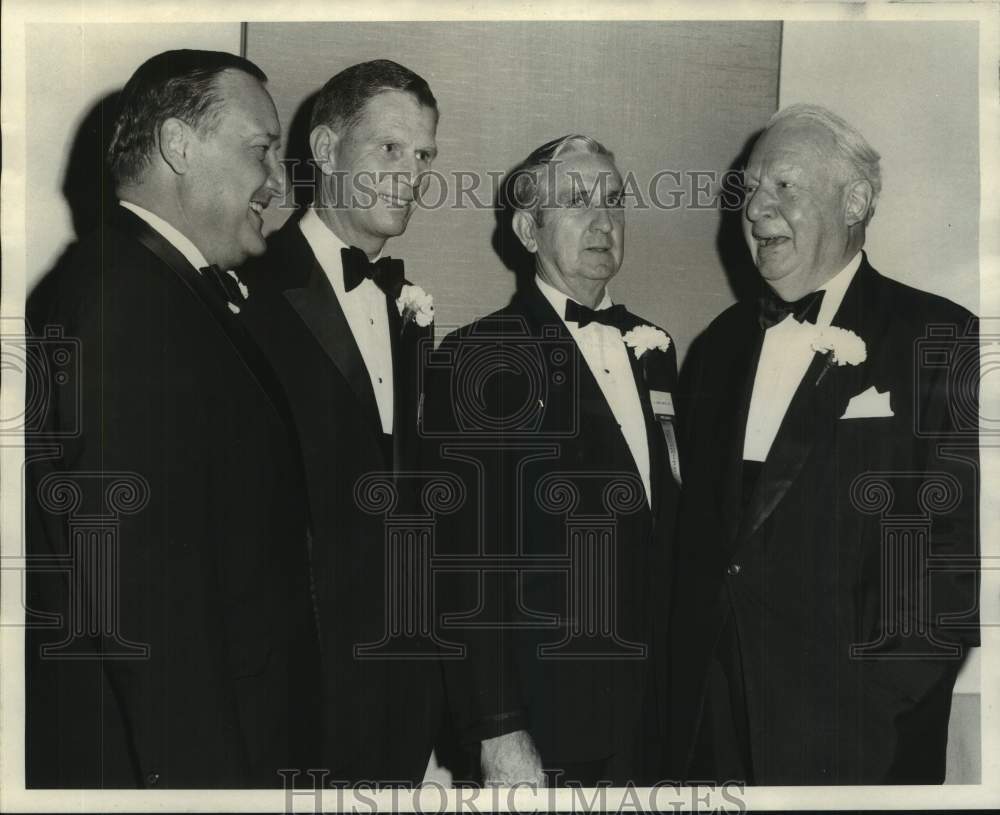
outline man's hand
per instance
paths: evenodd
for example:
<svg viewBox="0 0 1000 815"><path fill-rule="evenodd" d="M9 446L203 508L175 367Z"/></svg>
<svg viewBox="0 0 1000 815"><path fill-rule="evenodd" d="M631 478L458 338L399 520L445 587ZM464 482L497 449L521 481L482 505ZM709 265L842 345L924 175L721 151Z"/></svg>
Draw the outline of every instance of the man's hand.
<svg viewBox="0 0 1000 815"><path fill-rule="evenodd" d="M485 785L511 786L516 783L526 783L543 787L546 783L540 756L526 730L519 730L498 737L482 740L481 745L481 766Z"/></svg>

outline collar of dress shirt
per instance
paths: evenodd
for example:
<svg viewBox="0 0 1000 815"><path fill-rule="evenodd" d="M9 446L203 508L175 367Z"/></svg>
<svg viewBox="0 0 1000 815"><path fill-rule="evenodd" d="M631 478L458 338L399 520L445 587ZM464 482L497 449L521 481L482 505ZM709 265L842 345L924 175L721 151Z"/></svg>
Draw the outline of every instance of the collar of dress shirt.
<svg viewBox="0 0 1000 815"><path fill-rule="evenodd" d="M156 214L136 204L122 199L119 204L142 219L182 254L195 269L199 271L204 267L209 265L206 259L194 243L173 226Z"/></svg>
<svg viewBox="0 0 1000 815"><path fill-rule="evenodd" d="M349 247L331 230L321 220L315 208L310 207L299 223L299 227L338 296L342 297L346 294L344 281L341 250ZM381 251L371 262L377 261L381 256Z"/></svg>
<svg viewBox="0 0 1000 815"><path fill-rule="evenodd" d="M826 326L830 325L840 306L848 288L859 268L862 260L862 254L859 250L845 267L826 283L818 289L825 292L817 319L817 326Z"/></svg>
<svg viewBox="0 0 1000 815"><path fill-rule="evenodd" d="M571 324L565 322L565 314L566 302L570 299L567 295L543 280L540 276L536 275L535 280L536 285L540 291L546 298L569 329ZM602 301L598 304L597 309L607 308L613 305L608 289L606 288ZM576 330L580 330L577 324L573 323L572 328ZM598 323L592 323L592 325L601 325Z"/></svg>

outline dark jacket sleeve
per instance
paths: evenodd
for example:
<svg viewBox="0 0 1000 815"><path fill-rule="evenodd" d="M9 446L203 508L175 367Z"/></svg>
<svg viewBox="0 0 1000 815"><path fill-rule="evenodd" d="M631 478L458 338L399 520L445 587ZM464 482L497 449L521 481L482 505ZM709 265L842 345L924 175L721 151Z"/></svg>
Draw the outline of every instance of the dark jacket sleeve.
<svg viewBox="0 0 1000 815"><path fill-rule="evenodd" d="M485 432L483 418L503 416L504 389L502 376L481 388L474 367L483 356L462 354L473 347L457 333L447 336L437 351L425 381L421 462L428 469L452 474L465 485L465 500L453 514L440 518L437 549L455 559L456 568L444 572L437 582L441 642L460 648L462 654L445 657L444 668L447 697L463 742L472 743L528 727L527 717L518 682L511 629L502 623L513 618L517 584L515 574L477 568L479 561L514 553L516 520L513 490L508 488L511 454L504 450L502 423Z"/></svg>

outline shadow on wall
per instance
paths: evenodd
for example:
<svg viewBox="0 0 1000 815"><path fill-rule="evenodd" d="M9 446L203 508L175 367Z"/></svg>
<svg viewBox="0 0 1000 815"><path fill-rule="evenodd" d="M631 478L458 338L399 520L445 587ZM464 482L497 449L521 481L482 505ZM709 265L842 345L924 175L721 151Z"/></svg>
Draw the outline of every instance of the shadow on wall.
<svg viewBox="0 0 1000 815"><path fill-rule="evenodd" d="M716 250L730 287L736 299L740 301L756 299L761 292L762 282L753 265L742 231L742 216L743 192L741 180L742 171L748 160L753 146L762 131L758 131L749 137L738 154L729 165L720 186L720 218L716 241Z"/></svg>
<svg viewBox="0 0 1000 815"><path fill-rule="evenodd" d="M43 285L53 272L64 265L79 239L97 228L106 215L117 203L113 182L105 161L105 154L116 114L120 95L120 89L104 96L85 114L72 143L61 190L70 210L75 238L63 251L58 260L36 283L34 290Z"/></svg>
<svg viewBox="0 0 1000 815"><path fill-rule="evenodd" d="M516 210L511 203L514 199L512 186L515 176L511 175L516 166L509 169L503 181L498 187L493 203L495 220L495 225L491 240L492 249L505 267L515 275L517 293L523 291L525 287L531 285L535 274L535 259L533 254L526 249L517 236L513 227L513 216Z"/></svg>
<svg viewBox="0 0 1000 815"><path fill-rule="evenodd" d="M293 115L288 129L285 152L286 179L288 183L283 207L296 207L303 212L314 201L318 178L318 172L313 160L309 141L311 116L319 90L307 97Z"/></svg>
<svg viewBox="0 0 1000 815"><path fill-rule="evenodd" d="M109 209L117 204L114 186L104 158L111 135L121 91L116 91L105 96L92 107L82 122L72 145L62 190L70 209L75 235L79 238L94 230Z"/></svg>
<svg viewBox="0 0 1000 815"><path fill-rule="evenodd" d="M753 264L742 232L743 204L743 190L740 176L748 160L753 146L762 131L756 131L744 144L740 151L730 164L720 186L720 218L716 241L716 251L730 287L737 301L752 302L762 293L763 283ZM692 369L690 361L699 355L703 335L703 331L692 340L680 372L680 384L678 390L682 393L690 393Z"/></svg>

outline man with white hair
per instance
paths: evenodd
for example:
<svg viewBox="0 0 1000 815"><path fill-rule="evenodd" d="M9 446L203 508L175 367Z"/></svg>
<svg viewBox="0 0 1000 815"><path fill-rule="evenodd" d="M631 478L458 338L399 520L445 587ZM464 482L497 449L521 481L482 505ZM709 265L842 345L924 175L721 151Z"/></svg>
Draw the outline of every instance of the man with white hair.
<svg viewBox="0 0 1000 815"><path fill-rule="evenodd" d="M737 303L717 318L693 348L683 390L681 439L686 465L672 625L672 700L673 770L684 778L769 784L940 783L943 779L952 688L967 647L978 645L977 582L977 383L952 376L965 363L977 370L975 317L954 303L880 276L862 250L881 187L879 156L855 129L823 107L798 104L776 113L756 142L745 169L744 236L764 284L758 303Z"/></svg>
<svg viewBox="0 0 1000 815"><path fill-rule="evenodd" d="M607 286L621 268L624 250L623 182L610 153L594 139L573 134L542 145L511 173L505 187L516 238L534 258L534 274L506 307L446 337L430 370L423 430L434 470L452 472L467 488L467 499L454 515L441 517L437 538L466 570L442 576L438 600L449 605L444 639L461 643L465 652L444 661L449 702L464 738L479 749L486 783L544 782L543 769L553 784L645 783L659 766L658 679L666 678L658 666L667 613L668 565L680 474L673 434L672 393L676 375L675 351L666 333L612 302Z"/></svg>

